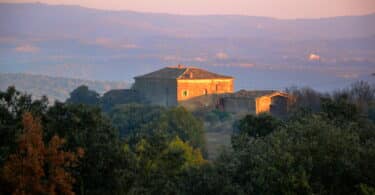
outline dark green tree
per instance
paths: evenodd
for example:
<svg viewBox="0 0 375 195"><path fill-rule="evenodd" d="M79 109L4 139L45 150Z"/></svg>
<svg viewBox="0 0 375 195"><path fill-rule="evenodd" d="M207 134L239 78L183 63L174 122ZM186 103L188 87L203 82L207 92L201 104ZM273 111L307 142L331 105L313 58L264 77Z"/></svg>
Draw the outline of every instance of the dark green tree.
<svg viewBox="0 0 375 195"><path fill-rule="evenodd" d="M349 122L353 122L357 121L361 118L361 114L358 108L358 107L350 102L348 98L350 98L345 94L343 94L335 100L329 99L331 98L326 98L322 99L322 112L326 114L327 118L337 122L335 124L340 125L346 124Z"/></svg>
<svg viewBox="0 0 375 195"><path fill-rule="evenodd" d="M374 146L374 142L361 143L357 130L350 127L344 128L337 127L335 124L321 116L313 115L313 116L293 122L280 129L266 137L255 139L248 143L237 155L237 167L235 181L241 185L246 193L265 194L352 194L358 192L357 185L364 184L373 186L373 179L374 167L372 162L374 160L374 150L368 148ZM364 170L362 166L369 168Z"/></svg>
<svg viewBox="0 0 375 195"><path fill-rule="evenodd" d="M77 180L75 187L76 192L83 194L104 194L106 193L115 194L122 189L122 184L119 180L121 177L121 167L123 162L122 155L121 145L118 134L118 130L113 127L108 119L104 116L99 108L88 106L81 104L79 105L57 103L49 109L44 118L46 136L50 137L55 134L67 140L65 146L68 149L80 147L84 149L85 155L82 159L79 166L75 171L75 176Z"/></svg>
<svg viewBox="0 0 375 195"><path fill-rule="evenodd" d="M112 122L112 124L120 130L120 135L123 137L128 136L126 137L134 136L135 133L140 131L141 129L145 129L149 124L154 123L160 120L161 116L165 111L166 109L162 107L156 106L151 106L139 104L126 104L122 105L118 105L111 110L108 114ZM147 133L149 132L144 132Z"/></svg>
<svg viewBox="0 0 375 195"><path fill-rule="evenodd" d="M81 104L94 105L98 106L100 101L100 95L96 92L92 90L89 90L89 88L87 86L83 85L77 88L70 93L70 97L66 100L67 103L74 104Z"/></svg>
<svg viewBox="0 0 375 195"><path fill-rule="evenodd" d="M48 104L48 99L45 97L43 97L39 100L33 100L31 95L24 94L16 90L15 87L10 87L4 92L0 91L0 164L1 166L10 153L14 152L16 148L16 141L18 137L22 132L22 119L23 113L28 112L33 113L33 116L40 117L46 112Z"/></svg>
<svg viewBox="0 0 375 195"><path fill-rule="evenodd" d="M270 115L266 114L261 114L257 116L253 115L248 115L233 125L236 127L234 127L235 131L232 137L232 145L235 150L236 150L244 146L249 140L254 138L263 137L269 134L274 131L282 125L282 121Z"/></svg>
<svg viewBox="0 0 375 195"><path fill-rule="evenodd" d="M207 163L202 156L199 149L193 149L189 144L184 142L177 137L169 141L161 137L157 140L150 140L142 139L137 143L134 149L125 144L125 150L132 159L134 159L133 167L129 169L133 176L132 183L129 187L128 194L181 194L182 188L179 186L182 175L188 170L202 166Z"/></svg>
<svg viewBox="0 0 375 195"><path fill-rule="evenodd" d="M136 104L132 104L128 105L121 105L113 109L109 114L113 124L120 129L121 135L125 137L125 138L132 147L141 139L150 139L156 135L161 135L166 136L168 140L170 140L177 136L195 148L200 148L203 154L206 155L205 138L203 122L196 118L183 107L179 107L168 109L161 107Z"/></svg>

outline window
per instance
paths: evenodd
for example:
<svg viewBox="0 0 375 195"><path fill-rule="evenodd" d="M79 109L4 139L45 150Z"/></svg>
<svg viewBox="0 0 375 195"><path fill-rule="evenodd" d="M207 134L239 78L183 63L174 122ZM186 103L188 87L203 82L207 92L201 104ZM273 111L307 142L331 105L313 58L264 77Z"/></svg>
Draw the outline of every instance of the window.
<svg viewBox="0 0 375 195"><path fill-rule="evenodd" d="M188 96L188 91L186 90L184 90L183 89L182 94L184 97Z"/></svg>
<svg viewBox="0 0 375 195"><path fill-rule="evenodd" d="M208 93L207 89L204 89L203 92L204 95L207 95Z"/></svg>

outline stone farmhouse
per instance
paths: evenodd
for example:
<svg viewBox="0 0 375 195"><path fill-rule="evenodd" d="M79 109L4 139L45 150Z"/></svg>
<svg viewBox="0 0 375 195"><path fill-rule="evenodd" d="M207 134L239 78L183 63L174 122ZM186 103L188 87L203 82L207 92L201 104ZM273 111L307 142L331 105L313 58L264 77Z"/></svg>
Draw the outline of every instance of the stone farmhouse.
<svg viewBox="0 0 375 195"><path fill-rule="evenodd" d="M185 107L189 110L214 109L219 109L227 112L236 113L249 113L258 114L266 112L276 116L285 116L291 99L288 94L276 91L250 91L242 90L234 93L234 77L213 73L196 67L188 67L181 65L177 66L167 67L144 75L135 77L135 82L133 89L151 104L170 107L180 105Z"/></svg>
<svg viewBox="0 0 375 195"><path fill-rule="evenodd" d="M180 65L173 67L167 67L145 75L135 77L134 89L147 99L149 100L151 104L166 106L176 106L180 103L197 97L215 94L219 94L232 93L234 88L233 82L234 78L229 76L221 75L198 68L192 67L186 67L182 65Z"/></svg>

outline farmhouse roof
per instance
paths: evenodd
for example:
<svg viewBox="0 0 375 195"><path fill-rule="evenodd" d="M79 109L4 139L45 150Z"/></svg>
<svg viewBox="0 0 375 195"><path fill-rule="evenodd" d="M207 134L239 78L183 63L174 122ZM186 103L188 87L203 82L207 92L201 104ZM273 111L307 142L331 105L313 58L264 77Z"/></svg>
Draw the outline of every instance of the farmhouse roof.
<svg viewBox="0 0 375 195"><path fill-rule="evenodd" d="M147 78L168 79L188 79L186 80L193 79L191 80L198 79L233 79L233 77L229 76L222 75L210 72L206 70L194 67L186 67L181 65L177 65L179 66L166 67L162 69L143 75L135 77L136 79L141 78Z"/></svg>

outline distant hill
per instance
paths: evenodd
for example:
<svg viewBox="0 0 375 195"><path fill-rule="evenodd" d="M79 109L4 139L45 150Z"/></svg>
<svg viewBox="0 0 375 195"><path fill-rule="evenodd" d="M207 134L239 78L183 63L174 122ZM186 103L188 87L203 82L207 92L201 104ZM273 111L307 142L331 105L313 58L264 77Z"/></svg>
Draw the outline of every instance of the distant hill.
<svg viewBox="0 0 375 195"><path fill-rule="evenodd" d="M41 75L20 74L0 73L0 90L4 91L10 86L15 86L17 90L31 94L36 98L46 95L52 101L56 100L65 101L69 97L69 93L76 88L81 85L85 85L101 94L112 89L120 89L129 88L129 84L124 82L94 81L77 79L53 77Z"/></svg>
<svg viewBox="0 0 375 195"><path fill-rule="evenodd" d="M375 14L314 19L304 19L288 20L263 17L232 15L202 15L196 16L131 12L133 11L114 11L91 9L78 6L52 5L37 3L14 4L10 3L0 3L0 72L13 73L31 73L56 77L79 78L91 80L110 80L132 82L133 76L142 75L170 65L183 64L197 66L221 74L234 76L236 80L235 89L281 89L293 85L307 85L320 90L330 90L343 87L372 71L375 66Z"/></svg>
<svg viewBox="0 0 375 195"><path fill-rule="evenodd" d="M0 5L0 24L4 27L8 27L0 30L0 35L9 35L48 36L49 38L58 37L94 38L103 37L120 40L131 38L158 37L173 37L177 38L186 37L204 38L231 37L246 37L299 40L323 39L336 39L373 36L375 33L375 26L371 25L375 18L375 14L360 16L353 16L337 17L317 19L278 19L266 17L262 17L238 15L202 15L198 16L166 14L146 13L127 11L114 11L91 9L78 6L62 5L50 5L38 3L12 4L5 3ZM8 23L10 19L13 23Z"/></svg>

